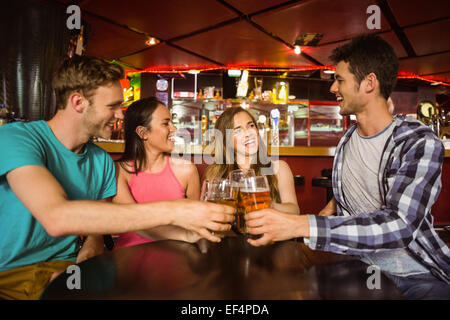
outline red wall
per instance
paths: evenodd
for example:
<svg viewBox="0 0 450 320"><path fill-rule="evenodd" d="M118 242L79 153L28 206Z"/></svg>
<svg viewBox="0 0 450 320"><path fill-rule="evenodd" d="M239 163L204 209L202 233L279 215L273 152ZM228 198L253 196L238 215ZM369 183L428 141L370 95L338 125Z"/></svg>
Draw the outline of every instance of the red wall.
<svg viewBox="0 0 450 320"><path fill-rule="evenodd" d="M305 186L296 187L297 197L301 214L317 214L326 204L326 188L312 187L312 178L321 176L321 169L332 168L333 162L333 157L291 157L283 156L279 158L288 163L294 175L301 175L305 177ZM432 212L435 224L450 224L450 158L445 158L443 167L442 178L442 182L443 186L438 199L432 208ZM208 165L204 164L196 164L201 176ZM115 161L121 154L110 154Z"/></svg>
<svg viewBox="0 0 450 320"><path fill-rule="evenodd" d="M324 188L314 187L311 186L311 178L320 176L322 168L332 168L332 157L279 157L289 164L294 175L296 174L305 176L305 186L301 187L296 187L298 202L302 213L315 214L326 204L326 192ZM450 158L445 158L442 173L442 188L438 199L432 208L432 214L434 217L434 224L450 224Z"/></svg>
<svg viewBox="0 0 450 320"><path fill-rule="evenodd" d="M305 177L305 185L296 187L297 198L299 205L301 214L317 214L326 204L326 188L312 186L312 179L315 177L320 177L322 169L331 169L333 165L333 157L279 157L288 163L292 171L293 175L301 175Z"/></svg>
<svg viewBox="0 0 450 320"><path fill-rule="evenodd" d="M450 224L450 158L446 157L444 161L442 172L442 188L439 197L437 201L432 208L432 213L435 219L434 224Z"/></svg>

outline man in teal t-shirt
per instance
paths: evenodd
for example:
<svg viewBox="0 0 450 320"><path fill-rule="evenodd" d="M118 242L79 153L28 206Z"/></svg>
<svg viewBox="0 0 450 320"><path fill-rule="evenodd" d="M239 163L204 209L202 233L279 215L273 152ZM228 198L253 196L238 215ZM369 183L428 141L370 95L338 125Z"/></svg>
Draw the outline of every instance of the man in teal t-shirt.
<svg viewBox="0 0 450 320"><path fill-rule="evenodd" d="M54 75L53 83L58 111L50 121L9 124L0 127L0 299L37 299L54 276L66 269L71 264L78 263L103 251L103 234L108 234L150 229L164 225L172 225L165 228L183 228L174 239L194 242L202 237L216 242L221 240L211 232L230 230L229 222L234 221L234 209L227 206L183 199L174 201L139 204L115 204L100 200L115 195L116 187L112 160L106 152L89 142L93 136L109 139L116 121L123 118L122 106L123 94L120 80L124 75L122 67L99 59L76 56L64 62ZM80 235L88 235L81 249L77 243Z"/></svg>
<svg viewBox="0 0 450 320"><path fill-rule="evenodd" d="M0 127L0 209L0 298L13 299L32 299L37 298L45 286L55 275L64 270L67 266L84 260L103 251L103 237L99 235L89 235L80 251L82 232L57 235L49 233L49 225L44 226L32 207L39 199L43 204L42 211L46 211L46 201L50 210L55 191L68 200L101 200L116 195L116 185L113 161L107 153L89 141L92 136L110 138L113 121L124 118L120 107L123 101L122 88L119 80L123 78L123 68L97 59L76 57L65 62L55 76L54 83L59 111L48 123L42 120L25 123L12 123ZM34 193L35 200L26 201L33 189L33 183L42 180L42 190ZM16 174L23 186L13 190L10 181ZM44 186L47 178L58 184L49 189ZM44 220L57 223L53 217ZM22 189L23 193L16 191Z"/></svg>
<svg viewBox="0 0 450 320"><path fill-rule="evenodd" d="M110 156L100 148L89 142L85 146L84 150L78 154L67 149L55 136L45 121L35 121L28 123L13 123L0 127L0 148L3 152L0 157L0 218L0 236L4 240L0 242L0 272L43 261L62 260L76 261L78 236L51 237L11 190L6 179L6 173L17 168L30 165L45 166L59 182L65 191L69 200L101 200L116 194L116 185L114 175L114 165Z"/></svg>

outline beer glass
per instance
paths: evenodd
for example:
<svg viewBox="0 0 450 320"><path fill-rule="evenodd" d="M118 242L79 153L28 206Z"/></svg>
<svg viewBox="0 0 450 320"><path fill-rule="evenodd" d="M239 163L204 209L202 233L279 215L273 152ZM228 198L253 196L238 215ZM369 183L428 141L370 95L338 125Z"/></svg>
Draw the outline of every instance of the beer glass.
<svg viewBox="0 0 450 320"><path fill-rule="evenodd" d="M242 169L236 169L238 170L234 170L229 173L229 180L239 183L240 183L241 180L247 177L251 177L256 176L255 173L256 172L252 169L247 170L246 174Z"/></svg>
<svg viewBox="0 0 450 320"><path fill-rule="evenodd" d="M267 178L266 176L257 176L253 177L248 177L243 179L240 184L240 190L244 207L245 207L246 212L250 212L263 209L270 208L270 190Z"/></svg>
<svg viewBox="0 0 450 320"><path fill-rule="evenodd" d="M254 177L248 177L241 180L240 185L240 195L242 199L242 205L246 213L254 211L263 209L270 208L271 205L270 190L269 184L266 176L256 176ZM246 228L245 229L245 233L247 233Z"/></svg>
<svg viewBox="0 0 450 320"><path fill-rule="evenodd" d="M208 179L203 182L200 201L206 201L231 206L236 208L237 196L238 190L238 186L230 180L226 179ZM212 234L223 238L225 234L222 232L216 232Z"/></svg>
<svg viewBox="0 0 450 320"><path fill-rule="evenodd" d="M236 217L235 221L232 226L233 231L238 234L245 235L246 233L245 219L244 218L245 213L245 209L243 205L242 198L239 188L241 181L247 177L254 177L256 172L252 169L248 169L246 173L240 169L230 171L229 176L229 180L233 183L238 186L238 190L236 208Z"/></svg>

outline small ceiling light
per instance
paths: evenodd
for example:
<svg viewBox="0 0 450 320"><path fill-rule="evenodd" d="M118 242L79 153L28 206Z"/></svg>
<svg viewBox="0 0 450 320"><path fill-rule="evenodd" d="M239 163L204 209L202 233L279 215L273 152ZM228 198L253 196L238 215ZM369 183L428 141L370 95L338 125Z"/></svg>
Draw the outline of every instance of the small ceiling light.
<svg viewBox="0 0 450 320"><path fill-rule="evenodd" d="M159 43L159 40L153 37L151 37L146 41L146 45L151 46L153 46Z"/></svg>
<svg viewBox="0 0 450 320"><path fill-rule="evenodd" d="M334 74L335 72L335 70L325 69L323 72L326 74Z"/></svg>
<svg viewBox="0 0 450 320"><path fill-rule="evenodd" d="M188 73L191 74L198 74L201 72L198 70L189 70Z"/></svg>
<svg viewBox="0 0 450 320"><path fill-rule="evenodd" d="M301 47L298 45L297 44L294 48L294 53L298 55L301 53Z"/></svg>
<svg viewBox="0 0 450 320"><path fill-rule="evenodd" d="M440 84L437 82L433 82L429 85L436 86Z"/></svg>

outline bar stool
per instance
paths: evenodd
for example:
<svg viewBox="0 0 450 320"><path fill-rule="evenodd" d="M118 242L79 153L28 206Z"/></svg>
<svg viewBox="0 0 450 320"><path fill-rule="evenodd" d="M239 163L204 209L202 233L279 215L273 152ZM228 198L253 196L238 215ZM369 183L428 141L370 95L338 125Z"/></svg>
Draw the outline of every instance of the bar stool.
<svg viewBox="0 0 450 320"><path fill-rule="evenodd" d="M305 177L301 175L295 175L294 178L294 185L297 186L304 186L305 184Z"/></svg>
<svg viewBox="0 0 450 320"><path fill-rule="evenodd" d="M321 172L322 177L314 177L312 180L312 186L326 188L326 199L327 203L333 198L332 179L332 169L323 169Z"/></svg>

